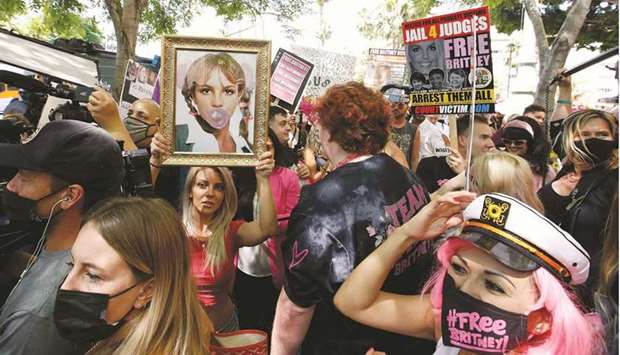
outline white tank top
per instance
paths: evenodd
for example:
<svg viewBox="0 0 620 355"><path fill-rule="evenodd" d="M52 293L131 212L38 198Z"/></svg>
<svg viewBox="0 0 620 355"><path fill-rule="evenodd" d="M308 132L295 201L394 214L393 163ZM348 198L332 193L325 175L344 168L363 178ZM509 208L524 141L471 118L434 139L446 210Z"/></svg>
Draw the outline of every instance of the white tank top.
<svg viewBox="0 0 620 355"><path fill-rule="evenodd" d="M426 120L418 126L419 138L419 160L429 157L445 156L449 155L449 151L443 139L442 134L443 136L442 130L438 126L433 124L430 121Z"/></svg>
<svg viewBox="0 0 620 355"><path fill-rule="evenodd" d="M269 261L269 256L270 254L267 239L264 242L258 245L250 247L242 247L238 249L238 260L237 267L246 274L256 277L266 277L272 275L271 268ZM258 194L256 192L253 199L253 220L258 220L259 212Z"/></svg>

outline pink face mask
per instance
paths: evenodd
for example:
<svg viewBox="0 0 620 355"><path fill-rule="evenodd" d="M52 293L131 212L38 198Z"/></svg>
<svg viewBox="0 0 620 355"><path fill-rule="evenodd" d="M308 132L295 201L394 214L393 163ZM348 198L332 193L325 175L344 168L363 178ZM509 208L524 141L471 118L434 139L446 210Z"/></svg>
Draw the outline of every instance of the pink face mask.
<svg viewBox="0 0 620 355"><path fill-rule="evenodd" d="M528 338L528 316L509 312L490 304L478 300L456 288L454 281L447 273L444 280L442 295L442 313L441 323L443 344L484 354L503 354L515 348Z"/></svg>

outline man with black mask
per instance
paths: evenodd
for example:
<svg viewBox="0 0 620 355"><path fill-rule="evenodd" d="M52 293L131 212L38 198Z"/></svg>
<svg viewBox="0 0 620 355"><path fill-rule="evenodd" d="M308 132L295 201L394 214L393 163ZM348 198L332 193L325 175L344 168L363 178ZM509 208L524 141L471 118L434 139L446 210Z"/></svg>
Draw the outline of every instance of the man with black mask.
<svg viewBox="0 0 620 355"><path fill-rule="evenodd" d="M53 318L54 305L57 290L71 268L70 250L77 236L83 213L98 200L119 194L123 173L123 168L120 148L110 134L90 124L72 120L62 120L48 123L22 144L0 144L0 166L17 169L17 174L8 182L2 195L2 204L11 221L25 221L32 224L41 224L43 232L33 256L22 273L20 279L5 303L0 314L0 354L72 354L80 351L79 346L61 337L56 328Z"/></svg>

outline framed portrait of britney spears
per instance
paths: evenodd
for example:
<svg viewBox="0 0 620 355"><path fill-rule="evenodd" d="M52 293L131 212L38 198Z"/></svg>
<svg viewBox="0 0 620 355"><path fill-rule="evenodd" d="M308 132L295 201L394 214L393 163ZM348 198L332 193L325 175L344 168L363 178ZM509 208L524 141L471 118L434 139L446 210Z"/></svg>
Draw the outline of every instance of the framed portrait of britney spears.
<svg viewBox="0 0 620 355"><path fill-rule="evenodd" d="M271 58L271 41L238 39L177 36L163 36L162 43L161 95L162 121L160 131L174 143L174 152L163 161L163 165L202 166L253 166L258 162L257 156L266 148L268 112L270 96L269 85Z"/></svg>

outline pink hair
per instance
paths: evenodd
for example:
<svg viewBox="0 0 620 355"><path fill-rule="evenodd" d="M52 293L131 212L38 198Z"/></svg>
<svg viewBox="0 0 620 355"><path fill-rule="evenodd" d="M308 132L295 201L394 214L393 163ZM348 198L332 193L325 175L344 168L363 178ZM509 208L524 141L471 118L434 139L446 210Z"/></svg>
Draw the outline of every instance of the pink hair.
<svg viewBox="0 0 620 355"><path fill-rule="evenodd" d="M539 300L532 306L531 311L544 308L550 313L552 325L549 336L542 342L530 345L525 344L525 355L570 355L575 354L586 355L599 354L604 347L601 336L596 326L601 323L597 317L585 315L578 305L574 302L575 297L573 293L565 288L559 280L542 267L533 272L533 277L539 293ZM456 238L450 238L440 246L437 252L437 257L439 261L439 267L425 285L423 294L430 290L431 303L437 320L441 319L442 291L444 279L452 256L461 250L475 247L471 242Z"/></svg>

